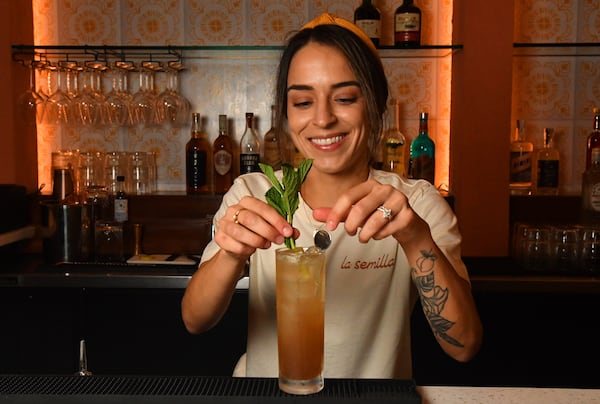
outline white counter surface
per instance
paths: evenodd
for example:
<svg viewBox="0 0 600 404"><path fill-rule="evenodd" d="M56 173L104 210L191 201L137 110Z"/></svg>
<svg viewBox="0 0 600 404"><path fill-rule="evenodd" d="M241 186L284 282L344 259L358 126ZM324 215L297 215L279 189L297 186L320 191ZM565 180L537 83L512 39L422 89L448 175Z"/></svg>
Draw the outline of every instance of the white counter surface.
<svg viewBox="0 0 600 404"><path fill-rule="evenodd" d="M485 403L502 404L511 403L520 404L524 403L529 404L591 404L600 403L600 389L537 388L503 387L457 387L435 386L418 386L417 389L421 395L423 404L443 403L444 404L473 404Z"/></svg>

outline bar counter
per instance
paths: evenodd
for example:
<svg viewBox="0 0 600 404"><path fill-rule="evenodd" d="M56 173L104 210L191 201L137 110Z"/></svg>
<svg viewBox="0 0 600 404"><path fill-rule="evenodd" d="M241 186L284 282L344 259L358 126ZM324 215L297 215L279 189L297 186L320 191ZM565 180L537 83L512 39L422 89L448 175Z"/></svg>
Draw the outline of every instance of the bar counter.
<svg viewBox="0 0 600 404"><path fill-rule="evenodd" d="M49 287L72 288L121 288L184 289L197 267L188 265L132 265L121 263L65 263L49 265L44 263L40 255L20 255L5 258L2 262L0 272L0 287ZM600 276L577 274L550 274L520 271L509 257L486 257L476 258L466 257L464 260L470 272L473 292L506 293L600 294ZM243 277L238 284L237 289L247 289L248 279Z"/></svg>

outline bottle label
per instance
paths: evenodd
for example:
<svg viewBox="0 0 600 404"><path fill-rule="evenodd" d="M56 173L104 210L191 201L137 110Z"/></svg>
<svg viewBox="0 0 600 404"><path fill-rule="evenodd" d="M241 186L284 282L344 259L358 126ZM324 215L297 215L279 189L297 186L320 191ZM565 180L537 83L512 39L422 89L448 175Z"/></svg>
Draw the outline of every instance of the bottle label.
<svg viewBox="0 0 600 404"><path fill-rule="evenodd" d="M240 174L244 174L254 172L260 172L260 168L258 164L260 156L259 154L240 154Z"/></svg>
<svg viewBox="0 0 600 404"><path fill-rule="evenodd" d="M123 222L128 220L128 200L126 199L115 199L114 202L114 217L115 221L119 222Z"/></svg>
<svg viewBox="0 0 600 404"><path fill-rule="evenodd" d="M220 150L214 154L214 164L215 172L221 175L225 175L230 172L232 165L232 154L224 150Z"/></svg>
<svg viewBox="0 0 600 404"><path fill-rule="evenodd" d="M385 152L384 169L390 172L394 172L402 176L405 176L404 163L403 144L398 142L386 142L385 147Z"/></svg>
<svg viewBox="0 0 600 404"><path fill-rule="evenodd" d="M380 20L364 19L362 20L356 20L356 24L362 31L366 33L369 38L375 38L380 39Z"/></svg>
<svg viewBox="0 0 600 404"><path fill-rule="evenodd" d="M538 163L538 167L537 171L538 175L537 182L537 188L558 188L559 168L559 160L539 160Z"/></svg>
<svg viewBox="0 0 600 404"><path fill-rule="evenodd" d="M532 160L532 152L510 152L510 183L526 183L531 182Z"/></svg>
<svg viewBox="0 0 600 404"><path fill-rule="evenodd" d="M207 181L206 169L207 155L206 151L195 150L190 153L188 160L187 173L187 178L188 186L192 188L198 188L206 185Z"/></svg>
<svg viewBox="0 0 600 404"><path fill-rule="evenodd" d="M596 212L600 212L600 183L596 183L592 185L590 195L590 201L589 199L591 209Z"/></svg>
<svg viewBox="0 0 600 404"><path fill-rule="evenodd" d="M401 13L395 15L395 42L418 42L420 39L420 15L417 13Z"/></svg>

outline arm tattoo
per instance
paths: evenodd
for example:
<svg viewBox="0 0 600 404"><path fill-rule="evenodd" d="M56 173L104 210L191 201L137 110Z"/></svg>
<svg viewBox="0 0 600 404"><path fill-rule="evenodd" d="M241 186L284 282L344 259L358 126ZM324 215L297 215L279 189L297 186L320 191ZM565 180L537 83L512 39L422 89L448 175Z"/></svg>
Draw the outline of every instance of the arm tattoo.
<svg viewBox="0 0 600 404"><path fill-rule="evenodd" d="M416 268L412 268L412 275L420 297L424 313L435 335L448 343L462 348L464 345L447 334L447 331L456 323L441 316L441 313L448 299L449 291L435 284L433 268L437 258L435 254L430 251L421 250L421 256L417 259Z"/></svg>

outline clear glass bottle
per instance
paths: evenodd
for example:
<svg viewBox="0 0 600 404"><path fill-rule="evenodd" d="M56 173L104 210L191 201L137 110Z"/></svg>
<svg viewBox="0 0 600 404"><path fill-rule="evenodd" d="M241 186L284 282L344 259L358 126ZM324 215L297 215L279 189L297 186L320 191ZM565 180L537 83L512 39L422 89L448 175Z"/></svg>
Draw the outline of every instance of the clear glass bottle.
<svg viewBox="0 0 600 404"><path fill-rule="evenodd" d="M397 100L392 98L389 102L385 115L385 125L382 142L383 156L383 170L396 173L402 176L406 177L405 150L406 139L399 129L400 104Z"/></svg>
<svg viewBox="0 0 600 404"><path fill-rule="evenodd" d="M593 122L593 131L589 134L587 138L586 159L586 170L591 166L592 158L592 150L596 148L600 148L600 112L599 108L593 108L594 121Z"/></svg>
<svg viewBox="0 0 600 404"><path fill-rule="evenodd" d="M380 40L382 28L381 23L381 12L373 5L371 0L362 0L361 4L354 10L354 23L363 31L367 34L375 46L377 48L380 44Z"/></svg>
<svg viewBox="0 0 600 404"><path fill-rule="evenodd" d="M582 221L587 224L596 223L600 223L600 148L593 148L591 155L591 163L589 168L582 174Z"/></svg>
<svg viewBox="0 0 600 404"><path fill-rule="evenodd" d="M128 221L128 196L125 190L125 177L121 175L117 177L117 190L114 197L114 220L118 222L124 222Z"/></svg>
<svg viewBox="0 0 600 404"><path fill-rule="evenodd" d="M246 118L246 123L245 130L240 141L240 175L253 172L260 172L260 168L258 164L260 160L260 144L259 139L253 124L254 116L252 112L247 112L245 116Z"/></svg>
<svg viewBox="0 0 600 404"><path fill-rule="evenodd" d="M206 134L201 129L200 113L194 112L192 115L191 139L186 143L186 190L188 194L199 193L209 191L209 184L210 172L212 168L211 159L211 147Z"/></svg>
<svg viewBox="0 0 600 404"><path fill-rule="evenodd" d="M534 185L533 193L537 195L557 195L559 188L559 169L560 155L558 150L554 146L554 133L552 128L544 128L544 146L536 152L535 165L536 169L534 173L533 187Z"/></svg>
<svg viewBox="0 0 600 404"><path fill-rule="evenodd" d="M511 195L527 195L531 194L532 178L533 143L525 140L525 120L517 120L514 134L510 146L510 164L509 189Z"/></svg>
<svg viewBox="0 0 600 404"><path fill-rule="evenodd" d="M271 166L274 170L278 170L281 168L282 160L282 156L281 137L274 127L275 119L276 108L273 104L271 107L271 126L269 130L265 133L264 138L264 145L263 162Z"/></svg>
<svg viewBox="0 0 600 404"><path fill-rule="evenodd" d="M228 122L227 115L223 114L219 114L219 133L213 144L214 178L214 192L218 194L222 194L227 192L233 183L233 146L232 141L228 134Z"/></svg>
<svg viewBox="0 0 600 404"><path fill-rule="evenodd" d="M435 167L435 145L433 141L429 136L428 127L428 112L421 112L419 119L419 135L412 140L410 147L410 176L415 179L425 179L434 185Z"/></svg>
<svg viewBox="0 0 600 404"><path fill-rule="evenodd" d="M403 0L403 3L396 9L394 17L394 41L396 47L405 48L416 48L420 46L421 40L421 9L414 4L413 0Z"/></svg>

